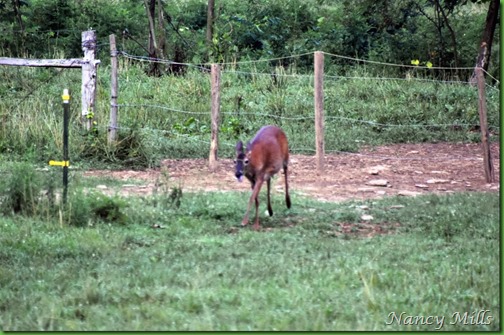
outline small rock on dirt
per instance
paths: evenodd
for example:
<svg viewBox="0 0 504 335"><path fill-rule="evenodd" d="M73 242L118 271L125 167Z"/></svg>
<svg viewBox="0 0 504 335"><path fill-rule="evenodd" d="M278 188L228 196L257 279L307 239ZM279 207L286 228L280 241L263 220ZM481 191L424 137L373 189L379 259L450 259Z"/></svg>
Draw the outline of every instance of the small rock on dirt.
<svg viewBox="0 0 504 335"><path fill-rule="evenodd" d="M368 185L375 186L386 187L388 185L388 181L384 179L374 179L376 180L371 180L366 183Z"/></svg>
<svg viewBox="0 0 504 335"><path fill-rule="evenodd" d="M439 171L435 170L437 171L431 171L432 174L448 174L448 172L444 171Z"/></svg>
<svg viewBox="0 0 504 335"><path fill-rule="evenodd" d="M449 180L443 179L439 179L433 178L435 179L430 179L425 182L428 184L438 184L449 183Z"/></svg>
<svg viewBox="0 0 504 335"><path fill-rule="evenodd" d="M426 189L430 186L423 184L415 184L415 187L425 189Z"/></svg>
<svg viewBox="0 0 504 335"><path fill-rule="evenodd" d="M376 166L372 167L368 170L369 174L374 175L378 175L378 174L386 169L386 167L381 165Z"/></svg>
<svg viewBox="0 0 504 335"><path fill-rule="evenodd" d="M375 192L375 189L370 187L360 187L362 188L358 188L357 191L362 192Z"/></svg>

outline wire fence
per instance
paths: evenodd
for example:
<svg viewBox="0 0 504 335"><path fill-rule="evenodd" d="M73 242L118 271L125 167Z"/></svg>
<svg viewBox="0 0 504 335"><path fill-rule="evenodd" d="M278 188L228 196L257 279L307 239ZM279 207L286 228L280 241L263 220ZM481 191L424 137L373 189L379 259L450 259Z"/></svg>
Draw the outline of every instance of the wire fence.
<svg viewBox="0 0 504 335"><path fill-rule="evenodd" d="M437 79L429 76L431 70L464 71L475 71L472 67L453 68L420 66L407 64L398 64L366 60L323 52L327 57L338 59L342 59L360 64L365 64L406 69L415 72L411 74L407 72L405 76L398 76L390 77L380 76L346 75L325 74L324 79L327 83L361 81L371 81L379 83L388 82L394 82L403 85L402 83L434 83L438 85L456 85L473 87L469 81ZM313 79L313 73L291 73L283 67L270 67L270 71L264 72L250 69L250 65L261 63L270 64L275 61L313 56L313 53L303 53L289 56L267 59L238 61L238 62L221 63L223 77L235 78L232 76L262 77L277 80L307 80L311 86ZM365 118L365 116L354 117L342 115L350 115L343 105L336 110L326 114L324 118L326 125L334 124L334 126L345 124L352 126L365 126L387 128L416 129L453 128L477 129L480 125L465 122L443 123L430 122L426 124L413 123L409 124L385 122ZM251 117L267 120L291 122L292 121L308 121L313 124L314 119L312 101L308 105L311 110L303 115L289 115L250 111L237 111L224 107L220 114L226 117L238 117L242 118ZM174 114L199 117L209 119L210 111L191 110L154 103L119 103L114 106L123 110L143 108L148 112L159 111ZM177 65L197 70L204 75L209 72L209 63L195 64L175 62L170 60L141 56L132 55L125 51L121 51L117 54L126 61L143 62L150 63L154 62L166 65ZM210 133L192 134L183 134L172 129L168 130L151 125L142 127L143 131L164 135L188 142L195 142L210 145ZM498 86L500 82L485 71L486 75L498 85L485 84L493 92L500 92ZM329 147L325 152L330 153L352 155L362 155L357 153L340 150ZM316 149L303 146L298 146L293 149L299 153L313 153ZM377 159L415 160L420 158L385 157L377 156ZM457 160L461 157L429 157L428 160ZM236 143L221 141L220 145L230 148L234 147ZM501 129L498 125L490 125L489 130L497 132ZM114 129L128 131L132 128L123 126L118 126ZM425 75L415 75L420 71L424 71ZM52 80L58 71L46 81ZM289 86L289 82L285 82L281 85ZM249 67L245 70L240 68Z"/></svg>
<svg viewBox="0 0 504 335"><path fill-rule="evenodd" d="M237 70L227 70L225 66L237 67L241 65L263 63L270 63L274 61L299 58L305 56L312 56L313 52L275 58L229 62L224 62L218 63L225 68L221 71L224 75L227 73L249 75L287 77L303 77L312 78L313 74L296 74L264 72L257 72ZM474 67L442 67L402 64L391 63L374 61L350 57L346 56L323 52L326 55L339 59L344 59L358 63L410 69L431 71L434 70L460 71L474 71ZM325 78L333 79L384 80L417 81L422 81L444 83L454 83L471 85L469 81L453 80L442 80L414 77L369 77L324 75ZM176 65L199 69L204 72L210 72L209 66L213 63L192 64L188 63L176 62L169 60L143 56L132 55L124 51L118 53L123 57L127 59L143 62L151 62L169 65ZM482 69L486 75L500 86L500 81L494 77L487 71ZM489 88L499 90L492 85L486 84Z"/></svg>
<svg viewBox="0 0 504 335"><path fill-rule="evenodd" d="M439 162L446 161L481 161L481 158L475 157L451 156L447 156L437 157L433 156L405 157L391 156L370 154L366 153L366 154L356 152L352 152L337 150L326 150L326 154L333 154L354 156L377 160L386 160L409 161L435 161ZM143 130L164 135L170 135L180 140L204 144L209 146L210 142L209 135L204 137L209 139L201 139L193 135L181 134L171 130L157 129L156 128L144 127ZM296 153L301 154L306 153L311 154L315 153L315 149L311 148L295 148ZM221 145L235 148L236 143L232 142L223 141L219 144ZM134 128L126 127L117 127L118 130L128 131L132 131ZM103 131L109 128L105 126L102 126ZM499 160L499 157L493 157L493 159Z"/></svg>
<svg viewBox="0 0 504 335"><path fill-rule="evenodd" d="M356 63L408 69L406 71L426 71L425 75L421 76L408 72L404 77L398 77L343 75L325 74L324 78L327 82L340 81L359 81L394 82L401 86L403 82L414 83L434 83L438 85L457 85L473 87L470 82L454 79L437 79L429 76L433 70L450 71L474 71L473 67L452 68L397 64L365 60L328 53L323 53L331 58L342 59ZM311 83L314 74L296 73L290 73L281 67L272 67L270 71L264 72L253 70L242 70L241 67L253 65L259 63L270 63L274 61L311 56L314 53L305 53L286 57L266 59L221 63L222 68L221 73L224 79L228 76L267 77L276 80L307 80ZM472 124L465 122L443 123L430 122L426 124L413 123L409 124L385 122L363 118L338 115L326 115L324 119L327 126L335 122L339 124L344 123L352 126L359 125L384 128L423 129L430 130L436 128L476 130L480 125L476 123ZM232 111L225 109L219 113L225 117L250 117L268 119L275 121L314 121L314 115L286 115L260 112ZM124 110L143 108L151 111L158 110L175 114L210 118L210 112L194 111L165 106L160 104L136 104L122 103L115 106ZM122 50L119 55L127 61L154 62L166 65L176 65L194 69L204 73L210 72L209 63L197 64L183 63L149 57L132 55ZM155 127L150 127L143 130L170 136L179 140L198 142L210 146L210 133L194 134L182 134L173 130L156 129ZM372 156L377 159L414 160L443 160L447 161L464 159L473 160L478 160L478 158L446 157L424 157L420 158L410 157L394 157ZM362 156L362 154L332 148L328 148L325 152L329 153ZM291 150L299 153L314 153L316 149L298 146ZM220 141L220 146L234 148L235 143ZM499 92L499 88L486 83L486 87L495 92ZM337 109L338 114L348 114L343 106ZM495 125L490 125L489 130L498 132L500 128ZM485 71L487 76L499 84L498 80ZM127 127L118 127L119 130L127 130ZM281 85L289 86L288 82ZM476 87L473 94L477 95Z"/></svg>

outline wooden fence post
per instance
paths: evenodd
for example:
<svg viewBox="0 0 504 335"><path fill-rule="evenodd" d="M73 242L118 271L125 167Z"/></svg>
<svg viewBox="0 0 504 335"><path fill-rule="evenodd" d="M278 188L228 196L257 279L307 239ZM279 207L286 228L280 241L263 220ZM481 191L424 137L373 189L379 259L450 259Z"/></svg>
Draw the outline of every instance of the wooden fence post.
<svg viewBox="0 0 504 335"><path fill-rule="evenodd" d="M315 116L316 146L316 158L317 170L320 175L324 172L325 153L324 144L324 100L323 87L324 65L324 56L323 52L317 51L314 55L314 94Z"/></svg>
<svg viewBox="0 0 504 335"><path fill-rule="evenodd" d="M89 131L92 127L95 108L96 87L97 77L97 65L100 61L95 61L96 53L96 32L92 30L82 32L82 49L84 53L84 57L83 59L85 63L82 66L82 110L81 114L82 118L82 122Z"/></svg>
<svg viewBox="0 0 504 335"><path fill-rule="evenodd" d="M217 64L212 64L211 67L211 138L209 160L209 169L214 172L217 167L218 134L220 107L220 66Z"/></svg>
<svg viewBox="0 0 504 335"><path fill-rule="evenodd" d="M489 142L489 133L487 123L487 110L486 105L485 84L485 80L482 68L478 67L475 70L477 79L478 93L478 99L479 101L478 106L480 121L480 125L481 139L483 152L484 164L485 178L487 183L493 183L495 180L495 176L491 154Z"/></svg>
<svg viewBox="0 0 504 335"><path fill-rule="evenodd" d="M117 137L117 113L118 109L117 105L118 91L118 82L117 78L118 72L118 65L116 44L115 35L111 34L109 37L110 44L111 62L111 96L110 103L111 107L110 114L110 122L108 132L108 144L111 145L116 141Z"/></svg>
<svg viewBox="0 0 504 335"><path fill-rule="evenodd" d="M84 55L84 59L28 59L0 57L0 65L17 66L40 67L76 68L81 68L82 72L81 101L81 122L89 130L92 128L95 109L95 102L97 82L97 67L101 60L96 60L96 34L93 30L82 32L82 48Z"/></svg>

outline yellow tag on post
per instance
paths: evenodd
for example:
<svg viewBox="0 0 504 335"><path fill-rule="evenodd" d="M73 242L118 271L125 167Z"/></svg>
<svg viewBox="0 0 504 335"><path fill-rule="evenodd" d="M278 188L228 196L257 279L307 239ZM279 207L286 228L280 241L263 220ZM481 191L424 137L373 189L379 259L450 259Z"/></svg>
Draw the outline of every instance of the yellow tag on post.
<svg viewBox="0 0 504 335"><path fill-rule="evenodd" d="M68 89L64 89L63 91L62 98L63 102L67 103L70 99L69 89L68 91Z"/></svg>
<svg viewBox="0 0 504 335"><path fill-rule="evenodd" d="M64 167L64 166L68 167L69 165L69 161L58 161L50 160L49 163L49 165L54 166L60 166Z"/></svg>

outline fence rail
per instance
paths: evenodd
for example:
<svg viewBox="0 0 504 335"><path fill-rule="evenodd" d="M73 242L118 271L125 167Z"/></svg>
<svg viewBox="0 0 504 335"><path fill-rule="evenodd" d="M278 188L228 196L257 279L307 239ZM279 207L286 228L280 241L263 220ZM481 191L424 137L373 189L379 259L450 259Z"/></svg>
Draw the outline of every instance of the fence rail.
<svg viewBox="0 0 504 335"><path fill-rule="evenodd" d="M95 111L95 104L97 81L97 68L101 61L96 59L96 32L92 30L82 32L82 47L84 55L83 59L37 59L15 58L0 57L0 65L9 66L44 67L71 68L80 68L82 72L81 99L81 121L86 127L89 131L92 126L92 116Z"/></svg>

